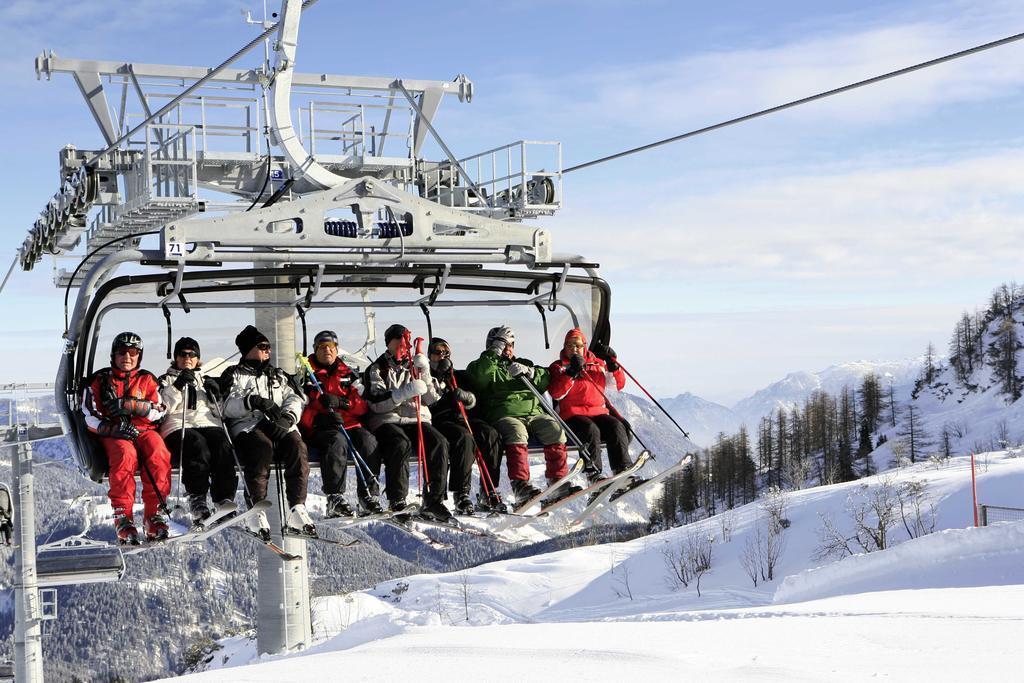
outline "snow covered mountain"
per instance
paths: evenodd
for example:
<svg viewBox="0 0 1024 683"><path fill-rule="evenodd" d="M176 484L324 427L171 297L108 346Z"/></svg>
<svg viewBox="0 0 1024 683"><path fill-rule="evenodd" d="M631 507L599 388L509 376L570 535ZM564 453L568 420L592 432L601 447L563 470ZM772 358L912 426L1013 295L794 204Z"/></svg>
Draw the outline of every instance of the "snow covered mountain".
<svg viewBox="0 0 1024 683"><path fill-rule="evenodd" d="M317 599L315 606L316 642L309 650L280 657L256 657L252 639L228 638L205 658L209 671L185 678L198 681L309 681L344 676L361 680L389 680L413 670L418 681L449 681L460 672L486 671L488 680L612 680L641 677L647 680L678 680L682 677L721 681L755 677L782 680L858 680L883 676L901 680L963 680L983 666L987 676L1001 681L1016 678L1019 669L1018 642L1024 623L1018 607L1024 599L1024 522L971 528L971 471L967 458L956 458L940 469L924 463L854 482L789 492L781 501L772 578L762 578L772 506L753 503L699 522L628 542L576 548L530 558L501 561L450 574L412 576L349 595ZM854 535L852 507L862 504L898 505L894 496L916 483L924 484L924 523L931 525L930 506L935 505L935 532L908 536L897 510L886 527L887 549L821 561L823 519L830 519L846 539ZM988 454L989 467L979 474L978 489L983 503L1019 506L1024 483L1024 457L1007 452ZM679 558L692 558L694 551L709 553L698 583L693 568L678 574Z"/></svg>
<svg viewBox="0 0 1024 683"><path fill-rule="evenodd" d="M688 432L692 441L702 447L709 447L719 433L734 434L742 424L742 418L728 407L701 398L688 392L660 401L665 408Z"/></svg>
<svg viewBox="0 0 1024 683"><path fill-rule="evenodd" d="M923 358L915 358L892 362L857 361L835 365L818 372L795 372L741 400L733 406L733 410L750 429L754 428L762 417L781 407L788 409L801 403L815 391L823 391L832 394L838 394L844 386L857 387L864 376L873 371L882 381L883 386L893 384L897 397L906 396L922 368Z"/></svg>

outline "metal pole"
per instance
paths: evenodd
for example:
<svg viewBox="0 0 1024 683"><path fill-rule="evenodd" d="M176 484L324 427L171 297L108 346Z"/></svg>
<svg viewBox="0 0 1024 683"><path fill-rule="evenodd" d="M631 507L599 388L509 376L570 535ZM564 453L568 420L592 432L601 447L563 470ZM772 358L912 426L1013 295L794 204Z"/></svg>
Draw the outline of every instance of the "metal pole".
<svg viewBox="0 0 1024 683"><path fill-rule="evenodd" d="M36 560L34 484L32 470L32 446L28 443L18 443L12 463L14 483L13 491L15 515L14 533L15 563L15 680L21 683L41 683L43 679L43 660L41 642L41 618L37 586Z"/></svg>
<svg viewBox="0 0 1024 683"><path fill-rule="evenodd" d="M258 567L258 611L257 652L275 654L309 647L312 636L307 553L304 541L291 537L283 537L281 533L285 513L275 505L267 511L273 540L288 552L302 557L284 563L270 551L261 552ZM273 362L287 371L294 371L295 353L295 308L290 306L285 308L256 308L255 324L272 341L274 354ZM289 290L267 290L257 293L257 300L270 301L290 301L292 296ZM268 487L268 500L278 501L277 480L271 475Z"/></svg>
<svg viewBox="0 0 1024 683"><path fill-rule="evenodd" d="M971 456L971 473L972 495L973 508L974 526L978 528L979 524L976 479L975 455L972 451Z"/></svg>

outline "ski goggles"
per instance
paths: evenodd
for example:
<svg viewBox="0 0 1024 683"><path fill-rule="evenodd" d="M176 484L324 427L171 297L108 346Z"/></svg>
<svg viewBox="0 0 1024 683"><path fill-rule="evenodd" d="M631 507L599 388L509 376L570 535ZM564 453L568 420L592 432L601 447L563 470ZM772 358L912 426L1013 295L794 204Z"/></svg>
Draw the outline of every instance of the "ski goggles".
<svg viewBox="0 0 1024 683"><path fill-rule="evenodd" d="M272 348L272 344L269 342L261 342L256 345L255 349L262 351L270 351Z"/></svg>
<svg viewBox="0 0 1024 683"><path fill-rule="evenodd" d="M337 343L332 341L322 341L317 343L315 347L316 350L325 349L337 350Z"/></svg>
<svg viewBox="0 0 1024 683"><path fill-rule="evenodd" d="M198 358L199 354L192 350L180 350L176 355L183 358Z"/></svg>
<svg viewBox="0 0 1024 683"><path fill-rule="evenodd" d="M117 355L126 355L132 357L138 357L141 352L138 348L132 347L121 347L116 349L114 353Z"/></svg>

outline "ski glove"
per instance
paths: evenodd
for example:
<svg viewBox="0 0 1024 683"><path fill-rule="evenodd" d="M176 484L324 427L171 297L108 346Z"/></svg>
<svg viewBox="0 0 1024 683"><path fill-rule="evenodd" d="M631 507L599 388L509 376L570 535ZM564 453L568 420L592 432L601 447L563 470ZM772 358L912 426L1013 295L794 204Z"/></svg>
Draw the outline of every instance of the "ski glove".
<svg viewBox="0 0 1024 683"><path fill-rule="evenodd" d="M323 393L318 397L318 401L322 407L328 410L348 410L350 406L350 402L348 398L343 396L339 396L327 393Z"/></svg>
<svg viewBox="0 0 1024 683"><path fill-rule="evenodd" d="M286 432L289 431L296 421L293 415L287 412L282 412L281 416L275 419L273 424L275 424Z"/></svg>
<svg viewBox="0 0 1024 683"><path fill-rule="evenodd" d="M468 391L459 388L454 390L455 395L459 402L466 406L472 407L475 403L475 398L474 394Z"/></svg>
<svg viewBox="0 0 1024 683"><path fill-rule="evenodd" d="M343 418L340 414L331 412L317 414L313 421L314 428L321 430L327 430L332 431L336 430L343 425Z"/></svg>
<svg viewBox="0 0 1024 683"><path fill-rule="evenodd" d="M413 379L400 386L392 391L392 397L396 403L403 403L416 397L424 395L427 391L427 385L422 379Z"/></svg>
<svg viewBox="0 0 1024 683"><path fill-rule="evenodd" d="M282 413L282 409L271 399L254 394L249 396L245 400L245 405L250 411L261 411L268 420L274 421L281 417Z"/></svg>
<svg viewBox="0 0 1024 683"><path fill-rule="evenodd" d="M511 363L509 366L509 372L512 377L517 377L524 376L529 379L532 379L534 375L534 367L517 361Z"/></svg>
<svg viewBox="0 0 1024 683"><path fill-rule="evenodd" d="M574 354L570 359L568 367L566 371L569 376L573 378L579 378L583 373L585 365L585 358L580 354Z"/></svg>
<svg viewBox="0 0 1024 683"><path fill-rule="evenodd" d="M287 436L288 430L281 427L276 423L264 418L256 425L258 429L266 435L273 442L279 442Z"/></svg>
<svg viewBox="0 0 1024 683"><path fill-rule="evenodd" d="M121 413L126 415L130 415L144 418L148 416L150 412L154 407L154 403L147 400L132 398L125 398L120 401Z"/></svg>
<svg viewBox="0 0 1024 683"><path fill-rule="evenodd" d="M422 373L429 373L430 368L428 359L426 355L420 353L414 355L412 362L413 366L418 369Z"/></svg>
<svg viewBox="0 0 1024 683"><path fill-rule="evenodd" d="M620 369L621 366L617 363L617 357L613 349L609 347L607 349L607 356L606 363L607 369L611 372L615 372Z"/></svg>
<svg viewBox="0 0 1024 683"><path fill-rule="evenodd" d="M500 339L494 339L487 348L492 351L499 356L503 354L505 349L507 345L506 342Z"/></svg>
<svg viewBox="0 0 1024 683"><path fill-rule="evenodd" d="M433 372L435 377L446 378L452 373L452 364L450 360L446 358L443 358L437 362Z"/></svg>
<svg viewBox="0 0 1024 683"><path fill-rule="evenodd" d="M138 437L140 432L130 420L125 417L118 420L103 420L96 431L100 436L126 440L133 441Z"/></svg>
<svg viewBox="0 0 1024 683"><path fill-rule="evenodd" d="M187 385L197 386L196 377L192 369L181 369L173 384L174 387L180 391L183 391Z"/></svg>
<svg viewBox="0 0 1024 683"><path fill-rule="evenodd" d="M207 379L204 381L203 388L209 401L219 404L222 399L220 387L216 381L211 379Z"/></svg>

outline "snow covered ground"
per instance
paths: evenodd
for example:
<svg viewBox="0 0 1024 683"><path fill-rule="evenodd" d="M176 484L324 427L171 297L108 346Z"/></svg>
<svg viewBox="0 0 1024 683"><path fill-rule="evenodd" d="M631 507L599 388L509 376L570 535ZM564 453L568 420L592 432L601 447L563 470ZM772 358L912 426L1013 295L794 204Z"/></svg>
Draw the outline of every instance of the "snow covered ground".
<svg viewBox="0 0 1024 683"><path fill-rule="evenodd" d="M414 576L355 594L318 599L313 620L318 641L307 651L286 656L256 658L252 641L240 637L226 641L206 672L190 677L202 681L381 680L457 680L471 676L489 680L618 680L641 677L652 680L829 679L955 680L981 675L994 680L1019 679L1020 650L1024 637L1024 521L972 529L969 458L956 458L943 468L922 464L855 482L792 492L785 497L785 544L772 581L752 583L741 563L744 550L768 517L758 502L692 525L624 543L577 548L531 558L503 561L452 574ZM814 559L824 514L849 531L848 505L887 482L892 485L925 480L929 503L936 505L936 532L910 540L900 521L891 531L890 549L831 562ZM1024 507L1024 459L996 452L983 457L988 466L978 476L979 497L983 503ZM712 568L697 586L671 586L664 554L689 540L714 536Z"/></svg>

